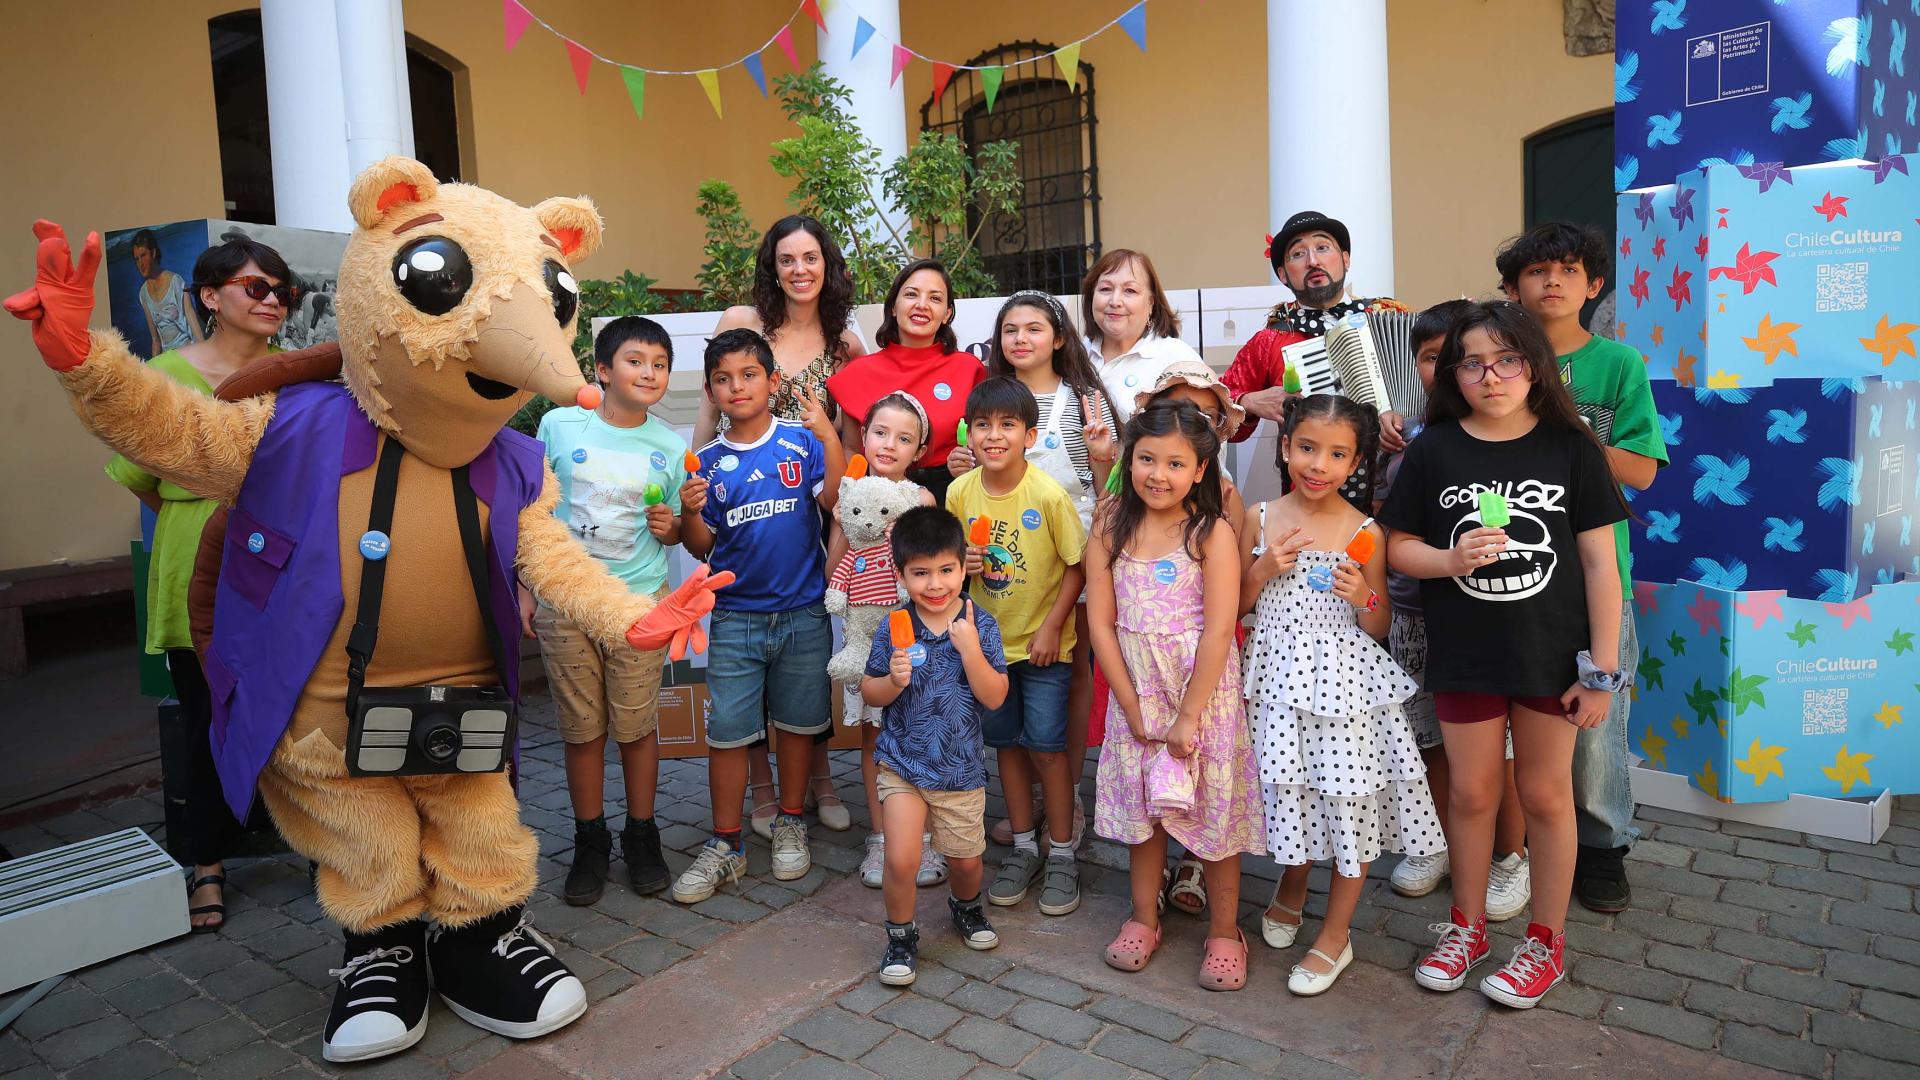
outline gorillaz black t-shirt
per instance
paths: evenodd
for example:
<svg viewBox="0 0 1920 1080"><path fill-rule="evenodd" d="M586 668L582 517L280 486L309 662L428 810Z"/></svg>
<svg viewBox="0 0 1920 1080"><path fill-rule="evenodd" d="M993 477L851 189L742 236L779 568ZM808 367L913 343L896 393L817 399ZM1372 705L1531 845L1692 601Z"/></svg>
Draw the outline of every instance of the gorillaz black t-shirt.
<svg viewBox="0 0 1920 1080"><path fill-rule="evenodd" d="M1477 496L1486 489L1499 492L1509 504L1508 546L1501 557L1463 577L1432 578L1420 583L1428 632L1426 690L1557 697L1577 680L1576 653L1590 644L1584 576L1576 541L1578 533L1611 525L1626 516L1602 450L1582 434L1540 424L1519 439L1493 443L1472 437L1456 421L1432 425L1407 447L1399 473L1378 519L1390 528L1418 536L1437 549L1452 549L1462 534L1481 526Z"/></svg>

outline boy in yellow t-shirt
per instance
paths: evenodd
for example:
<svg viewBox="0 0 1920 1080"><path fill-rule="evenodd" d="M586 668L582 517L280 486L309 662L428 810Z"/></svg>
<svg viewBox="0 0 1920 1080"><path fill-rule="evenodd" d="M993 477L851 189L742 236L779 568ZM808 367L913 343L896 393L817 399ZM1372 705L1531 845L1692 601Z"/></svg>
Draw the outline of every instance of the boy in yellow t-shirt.
<svg viewBox="0 0 1920 1080"><path fill-rule="evenodd" d="M1014 377L996 377L978 384L968 396L966 411L970 446L980 466L954 481L946 496L946 508L968 525L967 569L972 597L1000 624L1010 683L1005 703L983 715L984 742L997 751L1014 846L988 891L988 901L997 906L1017 905L1040 880L1039 909L1046 915L1064 915L1078 908L1080 893L1071 837L1074 783L1066 764L1066 731L1074 642L1073 610L1085 582L1080 564L1087 538L1070 495L1042 470L1030 468L1025 455L1036 439L1038 406L1030 391ZM1037 773L1045 801L1049 847L1044 860L1038 846L1031 786Z"/></svg>

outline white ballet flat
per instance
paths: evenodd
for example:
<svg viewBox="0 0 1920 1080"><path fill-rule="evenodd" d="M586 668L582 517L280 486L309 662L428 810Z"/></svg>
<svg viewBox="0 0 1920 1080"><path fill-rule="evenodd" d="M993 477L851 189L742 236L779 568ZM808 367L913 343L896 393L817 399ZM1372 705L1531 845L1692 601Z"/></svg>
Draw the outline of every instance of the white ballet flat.
<svg viewBox="0 0 1920 1080"><path fill-rule="evenodd" d="M1353 953L1350 940L1337 960L1317 949L1310 949L1308 955L1317 956L1333 966L1330 973L1318 973L1297 965L1292 968L1288 983L1289 992L1297 996L1317 996L1332 988L1339 976L1353 961Z"/></svg>
<svg viewBox="0 0 1920 1080"><path fill-rule="evenodd" d="M1287 914L1302 917L1302 922L1289 924L1274 921L1263 911L1261 918L1261 935L1264 942L1270 947L1276 950L1284 950L1293 946L1304 923L1302 911L1275 904L1270 909L1277 909Z"/></svg>

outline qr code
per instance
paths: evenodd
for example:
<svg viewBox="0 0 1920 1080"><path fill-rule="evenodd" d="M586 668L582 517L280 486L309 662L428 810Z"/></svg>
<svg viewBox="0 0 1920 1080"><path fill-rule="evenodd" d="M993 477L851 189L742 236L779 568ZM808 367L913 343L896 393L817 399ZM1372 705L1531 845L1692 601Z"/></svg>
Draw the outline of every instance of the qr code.
<svg viewBox="0 0 1920 1080"><path fill-rule="evenodd" d="M1815 311L1822 312L1865 311L1868 305L1868 262L1850 262L1817 265Z"/></svg>
<svg viewBox="0 0 1920 1080"><path fill-rule="evenodd" d="M1845 688L1807 689L1803 696L1803 714L1802 735L1845 735L1848 728L1848 700L1849 690Z"/></svg>

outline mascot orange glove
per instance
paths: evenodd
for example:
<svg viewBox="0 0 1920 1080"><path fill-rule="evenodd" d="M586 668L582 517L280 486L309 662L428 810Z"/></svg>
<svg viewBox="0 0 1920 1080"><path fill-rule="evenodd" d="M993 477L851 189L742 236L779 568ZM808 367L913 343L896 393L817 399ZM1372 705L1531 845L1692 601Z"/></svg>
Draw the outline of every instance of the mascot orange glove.
<svg viewBox="0 0 1920 1080"><path fill-rule="evenodd" d="M36 253L36 279L33 287L5 299L4 307L16 317L31 321L33 339L48 366L57 371L70 371L84 362L91 348L88 325L93 307L93 283L103 250L99 233L89 233L77 265L72 258L69 243L61 226L42 218L32 227L39 242Z"/></svg>
<svg viewBox="0 0 1920 1080"><path fill-rule="evenodd" d="M647 651L668 648L671 660L682 660L689 651L702 652L706 650L706 636L698 622L715 607L715 591L732 583L736 577L730 570L712 574L708 565L702 563L689 578L628 629L626 636L629 644L638 650Z"/></svg>

